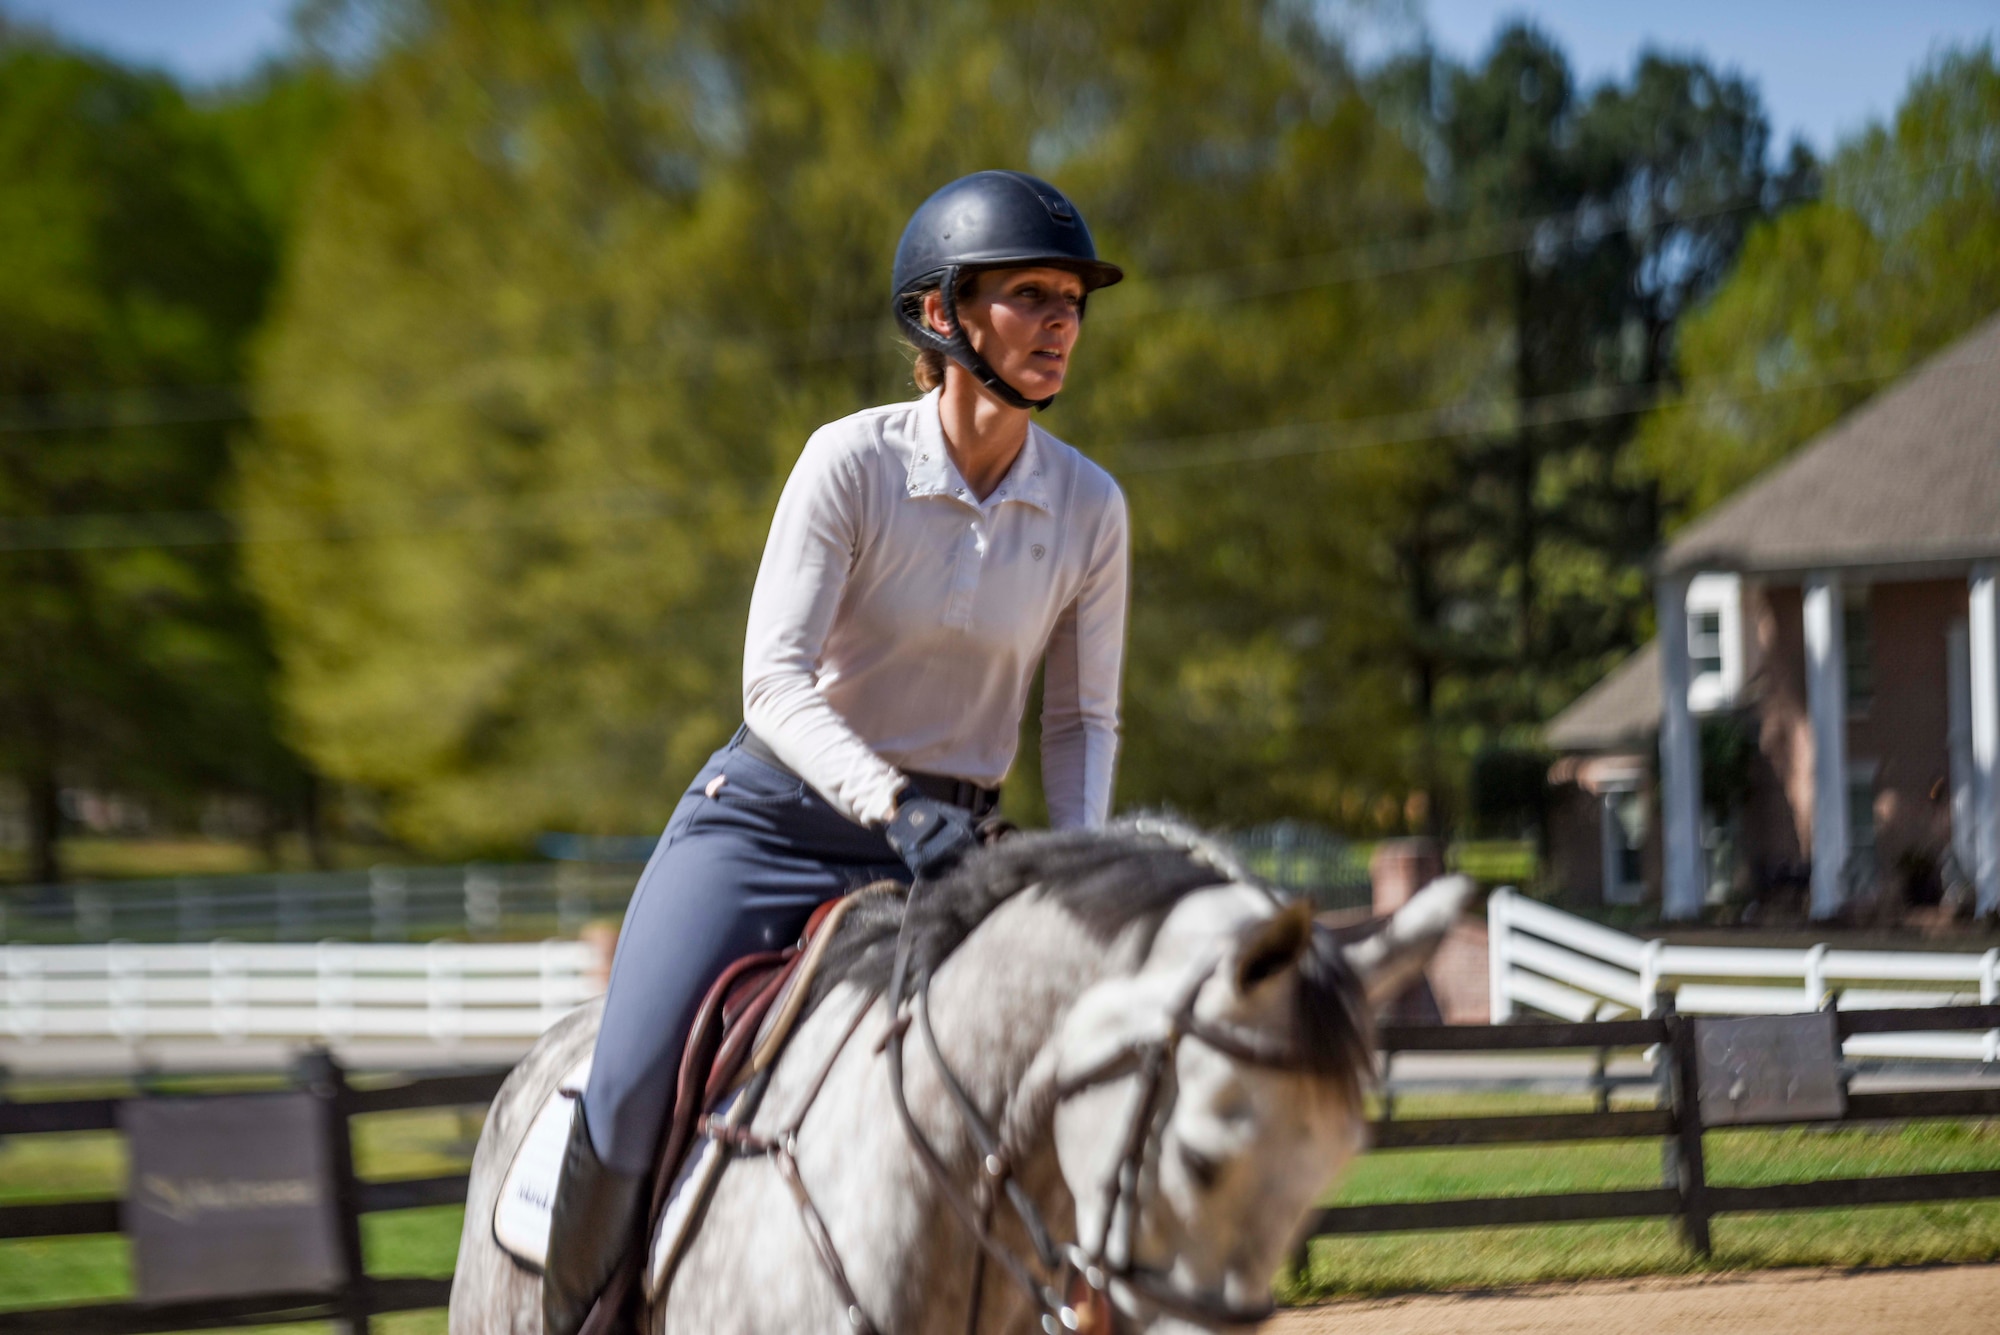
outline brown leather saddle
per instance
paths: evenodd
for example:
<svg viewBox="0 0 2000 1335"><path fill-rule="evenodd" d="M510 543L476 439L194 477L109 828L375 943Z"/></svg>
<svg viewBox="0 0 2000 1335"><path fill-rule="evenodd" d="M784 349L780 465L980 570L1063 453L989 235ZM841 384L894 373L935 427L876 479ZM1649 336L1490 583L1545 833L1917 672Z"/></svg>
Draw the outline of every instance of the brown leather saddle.
<svg viewBox="0 0 2000 1335"><path fill-rule="evenodd" d="M702 1119L738 1085L775 1062L804 1006L817 966L846 911L861 896L903 886L892 882L871 885L816 908L797 944L780 950L754 953L735 960L709 988L693 1022L680 1065L673 1112L656 1163L647 1209L638 1220L623 1263L596 1303L579 1335L621 1335L636 1328L640 1273L650 1233L701 1130Z"/></svg>

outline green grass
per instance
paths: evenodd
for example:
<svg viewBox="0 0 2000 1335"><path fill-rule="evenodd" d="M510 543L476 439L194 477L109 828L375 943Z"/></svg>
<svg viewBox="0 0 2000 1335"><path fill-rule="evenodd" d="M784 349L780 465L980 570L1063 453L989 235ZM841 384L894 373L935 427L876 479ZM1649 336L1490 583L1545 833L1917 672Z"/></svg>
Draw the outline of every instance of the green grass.
<svg viewBox="0 0 2000 1335"><path fill-rule="evenodd" d="M1863 1266L2000 1259L2000 1201L1717 1217L1712 1226L1715 1255L1704 1262L1685 1249L1674 1221L1659 1220L1438 1231L1317 1240L1306 1273L1284 1280L1280 1294L1292 1302L1396 1291L1499 1286L1547 1280L1795 1265ZM1363 1157L1328 1202L1352 1204L1649 1187L1660 1183L1660 1142L1650 1140L1458 1150L1387 1151ZM1706 1137L1709 1180L1721 1186L1851 1176L2000 1168L2000 1121L1913 1123L1879 1129L1728 1131ZM0 1242L0 1310L130 1296L131 1272L126 1244L117 1236ZM117 1196L125 1174L122 1142L110 1133L17 1137L0 1144L0 1203ZM424 1176L463 1171L478 1122L441 1109L366 1117L356 1124L357 1165L370 1178ZM364 1242L372 1274L443 1276L452 1269L463 1214L455 1206L370 1215L364 1221ZM1398 1118L1585 1110L1588 1099L1558 1095L1492 1094L1461 1096L1406 1096L1398 1101ZM442 1312L377 1317L374 1335L441 1335Z"/></svg>
<svg viewBox="0 0 2000 1335"><path fill-rule="evenodd" d="M1867 1266L2000 1259L2000 1200L1715 1217L1710 1225L1714 1254L1704 1261L1682 1243L1676 1220L1653 1220L1435 1231L1320 1239L1311 1243L1306 1273L1288 1278L1281 1291L1292 1301L1399 1291L1498 1286L1575 1278L1801 1265ZM1661 1142L1648 1140L1454 1150L1384 1151L1361 1159L1326 1203L1343 1205L1645 1188L1661 1181ZM2000 1122L1921 1122L1883 1128L1712 1131L1705 1139L1707 1178L1714 1185L1745 1186L1843 1177L2000 1168ZM1403 1098L1398 1102L1398 1117L1587 1109L1587 1098L1499 1096Z"/></svg>
<svg viewBox="0 0 2000 1335"><path fill-rule="evenodd" d="M1448 862L1453 869L1488 884L1509 884L1524 888L1534 884L1538 871L1536 851L1532 841L1510 840L1467 841L1453 843L1448 851Z"/></svg>
<svg viewBox="0 0 2000 1335"><path fill-rule="evenodd" d="M278 840L275 864L266 849L249 843L195 836L123 837L78 836L62 839L60 853L66 875L72 879L126 879L171 876L222 876L275 871L309 871L315 867L302 839L292 834ZM376 845L334 842L328 850L336 867L363 868L378 862L407 859L408 852ZM24 847L0 848L0 883L27 881L29 869Z"/></svg>

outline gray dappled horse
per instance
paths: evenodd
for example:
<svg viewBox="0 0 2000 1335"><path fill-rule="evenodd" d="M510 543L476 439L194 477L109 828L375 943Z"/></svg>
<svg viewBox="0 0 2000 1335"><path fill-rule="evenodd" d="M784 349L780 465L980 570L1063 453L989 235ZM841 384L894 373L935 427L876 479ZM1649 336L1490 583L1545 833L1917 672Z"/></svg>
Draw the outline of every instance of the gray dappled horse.
<svg viewBox="0 0 2000 1335"><path fill-rule="evenodd" d="M723 1175L664 1295L643 1316L647 1335L865 1331L902 1335L1078 1329L1167 1332L1243 1328L1267 1311L1268 1289L1311 1205L1364 1142L1363 1091L1371 1064L1369 1007L1411 981L1462 908L1471 886L1455 878L1420 894L1379 933L1343 947L1304 908L1259 884L1221 847L1169 822L1141 819L1098 832L1025 835L1000 843L914 896L906 919L900 894L860 900L834 937L807 1012L767 1084L745 1152ZM490 1226L496 1190L529 1123L561 1076L591 1048L601 1006L593 1002L553 1028L512 1073L493 1105L476 1153L450 1308L451 1335L540 1335L539 1277L497 1246Z"/></svg>

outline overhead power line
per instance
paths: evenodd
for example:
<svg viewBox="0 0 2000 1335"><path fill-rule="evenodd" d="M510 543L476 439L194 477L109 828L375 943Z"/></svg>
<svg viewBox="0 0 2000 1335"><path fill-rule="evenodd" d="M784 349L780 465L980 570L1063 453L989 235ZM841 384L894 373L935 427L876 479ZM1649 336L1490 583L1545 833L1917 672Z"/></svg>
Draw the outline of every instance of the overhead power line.
<svg viewBox="0 0 2000 1335"><path fill-rule="evenodd" d="M252 510L0 518L0 553L200 546L260 542L393 540L501 530L529 530L654 519L695 509L684 499L662 491L627 488L549 494L525 499L469 494L400 506L315 510ZM1119 478L1137 479L1202 468L1251 465L1393 445L1443 442L1526 426L1548 426L1628 416L1656 406L1663 384L1652 382L1547 395L1524 401L1498 396L1434 409L1286 424L1251 430L1106 442L1121 455ZM1909 367L1853 369L1750 391L1681 394L1671 405L1678 411L1761 401L1826 388L1878 383L1902 375ZM1989 372L1997 359L1983 358L1942 363L1940 370ZM1132 458L1148 450L1169 451L1163 458Z"/></svg>
<svg viewBox="0 0 2000 1335"><path fill-rule="evenodd" d="M1425 272L1524 253L1551 233L1569 233L1590 242L1818 198L1817 191L1759 191L1709 206L1650 211L1642 218L1619 217L1601 202L1558 213L1526 215L1453 229L1379 238L1321 253L1158 276L1143 299L1121 305L1101 301L1090 322L1120 324L1171 311L1197 309ZM314 415L331 411L305 386L269 381L265 384L122 388L34 398L0 398L0 434L120 429ZM623 372L632 380L703 377L712 371L680 364L686 356L790 344L799 350L766 363L767 370L779 371L885 355L902 349L885 318L833 322L790 331L703 332L667 348L652 350L646 365ZM1855 179L1854 186L1939 174L1986 160L1976 153ZM480 364L487 377L501 371L516 373L575 360L565 354L546 354ZM402 401L406 406L470 398L490 386L460 384L427 389Z"/></svg>

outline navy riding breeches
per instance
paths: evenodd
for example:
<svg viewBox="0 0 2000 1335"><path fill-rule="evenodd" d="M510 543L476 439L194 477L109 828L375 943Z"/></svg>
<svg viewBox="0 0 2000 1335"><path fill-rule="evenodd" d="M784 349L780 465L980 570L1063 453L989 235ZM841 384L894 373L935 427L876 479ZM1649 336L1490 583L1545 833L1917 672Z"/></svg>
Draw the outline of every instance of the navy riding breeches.
<svg viewBox="0 0 2000 1335"><path fill-rule="evenodd" d="M743 732L712 756L683 796L639 881L623 922L583 1106L592 1144L604 1164L626 1175L649 1173L674 1095L682 1049L703 994L731 961L753 952L780 948L795 941L819 903L885 877L907 882L911 877L882 834L847 820L799 778L742 750Z"/></svg>

